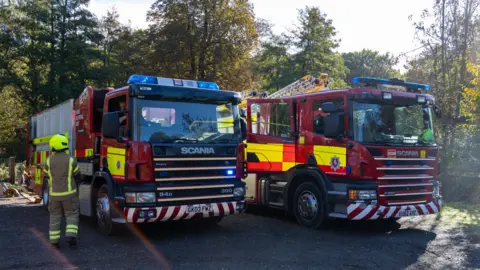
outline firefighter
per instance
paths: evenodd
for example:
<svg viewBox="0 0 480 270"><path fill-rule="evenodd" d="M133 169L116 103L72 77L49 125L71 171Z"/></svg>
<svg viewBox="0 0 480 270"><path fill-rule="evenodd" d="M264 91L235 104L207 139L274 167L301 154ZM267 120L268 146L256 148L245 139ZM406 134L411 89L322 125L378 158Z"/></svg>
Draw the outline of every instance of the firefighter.
<svg viewBox="0 0 480 270"><path fill-rule="evenodd" d="M68 147L68 139L63 135L54 135L50 140L49 144L52 154L47 160L45 170L49 178L49 202L48 207L50 214L49 237L51 244L58 250L61 231L60 226L63 214L66 219L65 241L72 247L77 246L77 240L79 213L77 185L81 177L76 159L72 157L67 153Z"/></svg>

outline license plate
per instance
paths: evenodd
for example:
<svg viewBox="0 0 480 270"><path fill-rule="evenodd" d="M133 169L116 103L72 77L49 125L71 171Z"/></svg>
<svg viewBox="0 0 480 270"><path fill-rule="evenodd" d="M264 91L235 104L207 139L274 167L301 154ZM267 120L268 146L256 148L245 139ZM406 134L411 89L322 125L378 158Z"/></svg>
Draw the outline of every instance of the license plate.
<svg viewBox="0 0 480 270"><path fill-rule="evenodd" d="M213 210L211 205L195 205L191 206L188 206L186 212L189 213L195 213L212 212Z"/></svg>
<svg viewBox="0 0 480 270"><path fill-rule="evenodd" d="M413 216L417 216L419 215L417 210L402 210L404 211L399 211L398 216L401 217Z"/></svg>

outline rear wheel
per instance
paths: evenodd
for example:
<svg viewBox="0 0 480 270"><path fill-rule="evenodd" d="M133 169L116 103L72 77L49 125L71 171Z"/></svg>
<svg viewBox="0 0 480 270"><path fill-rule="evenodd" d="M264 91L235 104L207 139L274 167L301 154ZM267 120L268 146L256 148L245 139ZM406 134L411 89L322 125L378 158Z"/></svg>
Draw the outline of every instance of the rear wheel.
<svg viewBox="0 0 480 270"><path fill-rule="evenodd" d="M112 235L116 233L118 229L118 225L112 222L112 218L111 211L114 211L111 204L108 194L108 186L105 184L98 189L96 200L96 206L95 211L97 224L101 232L106 235Z"/></svg>
<svg viewBox="0 0 480 270"><path fill-rule="evenodd" d="M327 210L326 199L320 189L315 183L311 182L306 182L298 186L295 192L294 197L293 208L294 214L298 223L306 227L314 229L322 227L326 225L327 219Z"/></svg>

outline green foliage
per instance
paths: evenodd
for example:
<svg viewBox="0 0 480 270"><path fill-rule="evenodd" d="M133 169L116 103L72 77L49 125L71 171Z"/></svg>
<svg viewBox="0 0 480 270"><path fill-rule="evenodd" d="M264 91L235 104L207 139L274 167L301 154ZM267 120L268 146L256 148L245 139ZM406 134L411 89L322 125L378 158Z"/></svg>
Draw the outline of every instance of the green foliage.
<svg viewBox="0 0 480 270"><path fill-rule="evenodd" d="M148 14L148 20L153 23L149 31L154 35L150 35L149 41L154 47L149 58L153 61L152 71L168 76L182 78L215 81L223 88L239 91L245 89L251 85L251 79L249 55L257 42L256 24L251 3L247 0L212 0L200 1L192 0L188 1L180 0L158 0L152 6Z"/></svg>
<svg viewBox="0 0 480 270"><path fill-rule="evenodd" d="M441 155L441 178L446 198L452 200L478 200L478 176L480 165L480 134L478 128L474 126L478 87L477 80L478 76L477 57L479 40L477 36L480 24L478 20L480 0L463 0L459 1L435 1L431 11L425 11L420 21L414 23L418 39L423 46L419 56L408 62L406 76L409 80L413 80L432 84L432 93L435 97L437 103L442 109L442 119L437 119L436 123L437 141L442 147Z"/></svg>
<svg viewBox="0 0 480 270"><path fill-rule="evenodd" d="M342 56L334 51L338 46L338 40L335 39L336 35L332 20L327 19L327 15L321 12L319 8L315 7L306 7L303 9L299 10L298 23L293 31L279 35L268 35L267 39L261 43L261 49L255 57L255 71L262 73L262 88L271 91L277 90L306 75L310 75L317 76L321 73L327 73L333 80L329 87L334 88L343 88L347 86L343 81L348 71L344 64Z"/></svg>
<svg viewBox="0 0 480 270"><path fill-rule="evenodd" d="M4 156L6 157L14 155L17 153L22 157L24 152L25 130L26 122L21 120L26 118L25 106L19 106L20 102L18 95L15 92L14 88L10 86L5 86L0 93L0 100L2 100L2 106L0 106L0 156Z"/></svg>
<svg viewBox="0 0 480 270"><path fill-rule="evenodd" d="M365 49L364 50L355 52L344 53L343 55L345 66L349 69L349 73L346 80L347 83L351 83L354 77L367 77L390 78L401 78L400 72L393 67L398 63L398 59L394 57L388 53L384 54L381 54L377 51Z"/></svg>
<svg viewBox="0 0 480 270"><path fill-rule="evenodd" d="M9 171L8 167L4 164L0 164L0 181L1 181L5 180L9 178Z"/></svg>
<svg viewBox="0 0 480 270"><path fill-rule="evenodd" d="M98 74L89 70L89 64L97 59L100 55L95 45L100 41L101 37L97 30L97 22L95 18L86 8L87 1L79 0L60 1L32 0L10 1L0 14L0 19L4 24L4 31L0 31L0 52L3 56L0 60L0 74L4 75L0 87L7 86L15 87L21 97L27 104L28 112L34 112L76 96L84 88L86 80L97 79Z"/></svg>

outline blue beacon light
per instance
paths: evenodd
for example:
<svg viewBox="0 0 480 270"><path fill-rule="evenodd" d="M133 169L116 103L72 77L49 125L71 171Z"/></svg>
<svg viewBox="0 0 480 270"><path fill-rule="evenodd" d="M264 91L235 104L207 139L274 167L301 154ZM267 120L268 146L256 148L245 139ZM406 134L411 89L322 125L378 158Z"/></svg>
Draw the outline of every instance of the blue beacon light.
<svg viewBox="0 0 480 270"><path fill-rule="evenodd" d="M406 82L402 81L404 80L392 79L383 79L364 77L356 77L352 79L353 84L363 83L377 85L391 85L402 86L407 88L416 89L421 89L425 91L431 90L430 89L430 85L416 83Z"/></svg>

